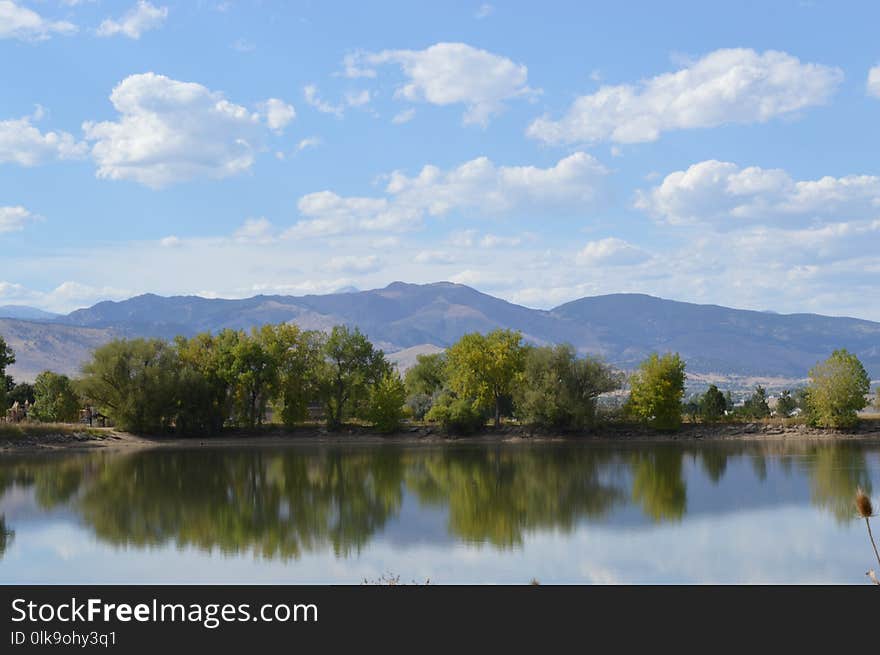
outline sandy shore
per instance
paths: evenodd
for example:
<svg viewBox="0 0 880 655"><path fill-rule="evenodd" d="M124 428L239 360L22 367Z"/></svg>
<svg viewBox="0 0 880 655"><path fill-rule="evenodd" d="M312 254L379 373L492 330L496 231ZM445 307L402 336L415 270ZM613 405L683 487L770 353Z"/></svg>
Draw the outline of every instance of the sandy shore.
<svg viewBox="0 0 880 655"><path fill-rule="evenodd" d="M880 418L870 418L862 421L857 428L845 431L811 428L802 424L782 425L778 422L699 424L685 424L679 432L661 433L638 425L611 424L589 433L571 433L559 434L538 432L522 426L508 426L467 437L447 435L433 427L417 426L389 435L378 434L362 427L351 427L332 433L320 427L305 427L294 430L271 428L251 432L238 430L225 432L219 436L186 438L136 435L109 428L84 430L81 426L73 425L48 434L0 435L0 453L70 450L217 447L265 447L295 445L346 444L401 444L532 443L574 441L601 443L606 442L661 442L740 441L763 440L880 441Z"/></svg>

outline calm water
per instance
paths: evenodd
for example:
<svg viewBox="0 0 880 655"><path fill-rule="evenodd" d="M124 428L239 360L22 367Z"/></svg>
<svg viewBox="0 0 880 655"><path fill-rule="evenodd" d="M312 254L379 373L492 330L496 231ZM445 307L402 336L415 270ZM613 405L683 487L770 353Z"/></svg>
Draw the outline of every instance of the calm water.
<svg viewBox="0 0 880 655"><path fill-rule="evenodd" d="M218 583L357 583L389 573L411 580L442 583L617 582L669 583L866 583L865 570L876 566L863 521L856 518L851 504L856 487L880 490L880 445L753 444L604 446L583 444L444 447L292 447L277 449L205 449L0 457L0 583L205 582Z"/></svg>

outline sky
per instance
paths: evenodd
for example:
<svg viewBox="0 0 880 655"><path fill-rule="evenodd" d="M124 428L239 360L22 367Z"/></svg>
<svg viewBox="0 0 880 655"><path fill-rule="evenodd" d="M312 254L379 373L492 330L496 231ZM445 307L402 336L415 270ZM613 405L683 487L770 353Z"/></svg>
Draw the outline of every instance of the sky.
<svg viewBox="0 0 880 655"><path fill-rule="evenodd" d="M880 39L880 5L872 2L432 2L286 2L266 0L0 0L0 304L23 304L59 312L143 293L238 297L378 288L398 280L416 283L454 281L529 307L549 308L583 296L629 292L750 309L880 318Z"/></svg>

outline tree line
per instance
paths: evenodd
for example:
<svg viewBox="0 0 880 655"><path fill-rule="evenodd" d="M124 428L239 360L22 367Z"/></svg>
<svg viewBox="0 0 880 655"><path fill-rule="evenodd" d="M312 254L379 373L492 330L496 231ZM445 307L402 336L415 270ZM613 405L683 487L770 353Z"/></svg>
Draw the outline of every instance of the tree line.
<svg viewBox="0 0 880 655"><path fill-rule="evenodd" d="M145 433L173 432L182 435L213 434L230 427L257 428L271 415L272 421L290 427L320 419L333 431L353 420L368 422L379 432L395 432L405 419L433 422L451 433L466 434L481 430L490 420L497 428L505 417L543 430L586 431L612 416L599 413L598 397L629 388L628 396L614 417L644 423L658 430L678 430L685 416L710 423L725 418L760 418L771 415L766 392L760 385L741 407L734 408L731 397L712 385L704 394L685 400L686 364L677 353L651 354L629 377L593 355L580 356L571 345L538 346L525 343L520 332L505 329L466 334L442 353L421 356L402 378L386 356L357 329L339 325L328 332L305 330L287 323L244 330L226 330L166 341L158 339L116 339L97 349L77 380L47 371L39 375L33 385L15 384L5 371L15 355L0 337L0 408L15 400L32 403L30 417L42 421L74 421L84 405L94 406L122 429ZM787 416L798 406L813 425L840 428L853 426L866 403L871 381L857 356L839 349L810 371L810 384L802 390L783 392L777 402L777 414Z"/></svg>

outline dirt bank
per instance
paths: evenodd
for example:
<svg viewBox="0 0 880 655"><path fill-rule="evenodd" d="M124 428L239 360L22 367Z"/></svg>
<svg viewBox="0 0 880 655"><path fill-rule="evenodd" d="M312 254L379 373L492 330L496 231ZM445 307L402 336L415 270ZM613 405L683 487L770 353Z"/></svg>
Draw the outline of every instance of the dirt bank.
<svg viewBox="0 0 880 655"><path fill-rule="evenodd" d="M293 430L267 428L257 431L228 431L217 437L186 438L136 435L108 428L84 428L80 426L55 426L51 429L36 427L18 431L0 430L0 453L61 450L153 448L271 446L298 444L403 444L526 443L571 441L606 442L680 442L758 440L815 440L880 441L880 417L862 420L857 428L843 431L813 428L800 424L783 425L778 422L699 424L686 424L676 433L661 433L639 425L613 423L588 433L548 433L513 425L467 437L447 435L431 426L415 426L390 435L381 435L360 426L353 426L333 433L319 427L304 427Z"/></svg>

